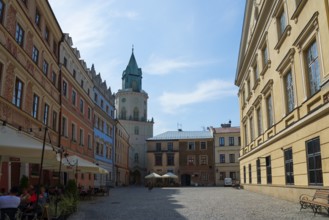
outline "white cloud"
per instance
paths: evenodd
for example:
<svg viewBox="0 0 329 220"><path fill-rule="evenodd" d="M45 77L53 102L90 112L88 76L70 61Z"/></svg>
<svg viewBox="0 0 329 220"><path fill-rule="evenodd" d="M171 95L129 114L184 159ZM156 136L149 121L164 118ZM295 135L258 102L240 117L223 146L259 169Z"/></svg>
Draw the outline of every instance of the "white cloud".
<svg viewBox="0 0 329 220"><path fill-rule="evenodd" d="M180 92L176 93L170 92L165 92L160 96L159 100L162 107L163 111L167 113L174 114L185 110L184 108L189 105L211 101L219 99L230 96L235 96L237 92L236 89L232 83L220 80L210 80L199 83L196 87L194 91Z"/></svg>
<svg viewBox="0 0 329 220"><path fill-rule="evenodd" d="M165 59L156 57L152 55L149 60L148 62L143 69L144 69L144 72L153 75L163 75L170 74L177 71L181 71L190 68L194 68L192 67L207 65L212 64L218 62L218 61L213 60L193 61L188 60L185 58L180 57L172 59Z"/></svg>

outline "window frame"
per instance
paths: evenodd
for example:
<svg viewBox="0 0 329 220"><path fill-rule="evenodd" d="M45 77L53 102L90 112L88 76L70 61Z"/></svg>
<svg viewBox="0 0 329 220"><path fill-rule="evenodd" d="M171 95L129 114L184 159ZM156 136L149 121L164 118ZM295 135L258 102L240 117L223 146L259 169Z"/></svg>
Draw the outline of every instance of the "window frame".
<svg viewBox="0 0 329 220"><path fill-rule="evenodd" d="M258 159L256 160L256 164L257 178L257 184L261 184L261 168L260 159Z"/></svg>
<svg viewBox="0 0 329 220"><path fill-rule="evenodd" d="M12 103L17 107L21 109L22 109L23 102L24 90L24 84L22 80L19 79L21 78L16 77L14 91Z"/></svg>
<svg viewBox="0 0 329 220"><path fill-rule="evenodd" d="M49 65L48 62L44 59L43 61L42 70L45 76L47 77L48 75L48 71L49 67L48 69Z"/></svg>
<svg viewBox="0 0 329 220"><path fill-rule="evenodd" d="M188 142L187 145L188 143L187 148L187 150L192 151L196 150L195 149L195 142Z"/></svg>
<svg viewBox="0 0 329 220"><path fill-rule="evenodd" d="M272 171L271 160L271 156L267 156L266 158L265 156L266 168L266 174L267 184L272 184Z"/></svg>
<svg viewBox="0 0 329 220"><path fill-rule="evenodd" d="M307 171L308 179L308 184L310 185L319 186L323 186L323 177L322 161L321 146L320 137L315 137L315 138L308 140L305 142L306 150ZM317 171L320 171L321 173L321 180L322 182L318 181L312 182L310 172L314 172L315 176L315 180L317 180ZM309 144L312 144L314 149L314 144L318 144L318 151L315 152L313 148L314 153L310 154L309 151ZM309 158L313 158L314 164L314 166L319 165L319 164L316 163L316 161L320 162L320 166L320 168L318 168L310 169L310 162ZM320 159L314 159L318 157L320 157Z"/></svg>
<svg viewBox="0 0 329 220"><path fill-rule="evenodd" d="M15 40L18 44L19 46L23 47L24 42L25 32L22 26L17 22L16 24L15 35Z"/></svg>
<svg viewBox="0 0 329 220"><path fill-rule="evenodd" d="M284 152L285 174L285 179L286 185L294 185L294 177L293 160L293 154L292 147L285 149Z"/></svg>
<svg viewBox="0 0 329 220"><path fill-rule="evenodd" d="M32 110L32 117L36 119L38 118L39 108L39 103L40 99L38 95L35 92L33 95Z"/></svg>
<svg viewBox="0 0 329 220"><path fill-rule="evenodd" d="M44 123L47 127L48 126L49 118L49 114L50 108L49 104L45 103L44 105L43 120L43 125Z"/></svg>
<svg viewBox="0 0 329 220"><path fill-rule="evenodd" d="M220 147L225 146L225 137L219 137L219 146L222 146Z"/></svg>
<svg viewBox="0 0 329 220"><path fill-rule="evenodd" d="M39 50L38 49L34 44L32 50L32 54L31 58L33 62L37 65L38 65L39 57Z"/></svg>
<svg viewBox="0 0 329 220"><path fill-rule="evenodd" d="M3 0L0 0L0 24L3 24L4 18L5 9L6 5Z"/></svg>
<svg viewBox="0 0 329 220"><path fill-rule="evenodd" d="M222 163L220 164L225 163L226 163L225 154L219 154L219 163Z"/></svg>

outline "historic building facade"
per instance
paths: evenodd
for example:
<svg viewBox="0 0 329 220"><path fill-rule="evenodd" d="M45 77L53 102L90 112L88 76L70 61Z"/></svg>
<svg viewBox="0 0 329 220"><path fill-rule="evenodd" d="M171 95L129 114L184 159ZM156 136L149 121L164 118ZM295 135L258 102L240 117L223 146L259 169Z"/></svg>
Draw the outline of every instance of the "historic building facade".
<svg viewBox="0 0 329 220"><path fill-rule="evenodd" d="M114 145L115 131L114 108L114 97L111 91L111 87L107 87L106 81L102 81L100 74L97 75L93 64L91 71L94 87L94 96L93 100L95 105L94 112L94 139L95 157L97 164L107 170L110 174L95 174L95 186L100 187L98 186L114 185L114 161L115 149Z"/></svg>
<svg viewBox="0 0 329 220"><path fill-rule="evenodd" d="M129 152L131 160L129 162L129 167L131 172L130 177L130 183L140 184L143 183L146 172L146 139L147 139L153 136L153 119L148 121L147 108L147 103L148 95L142 88L142 70L138 67L133 50L128 64L122 75L122 89L117 92L115 96L116 96L115 104L117 112L117 117L119 121L129 134L130 138L130 148Z"/></svg>
<svg viewBox="0 0 329 220"><path fill-rule="evenodd" d="M64 34L64 41L60 44L61 84L61 120L60 124L61 128L61 145L65 151L65 155L70 156L76 156L77 160L70 161L70 165L73 167L80 164L84 160L94 163L93 132L93 113L94 105L92 98L94 93L93 88L93 83L91 74L87 67L85 62L80 57L79 51L73 47L72 39L68 34ZM87 187L94 186L94 175L91 173L87 173L79 171L77 175L74 172L74 167L71 172L65 172L64 177L64 183L66 183L67 179L76 179L79 185Z"/></svg>
<svg viewBox="0 0 329 220"><path fill-rule="evenodd" d="M59 84L58 47L62 34L61 29L47 1L24 1L0 0L0 121L1 125L0 134L0 152L1 178L0 185L8 191L11 186L18 185L23 174L27 176L31 184L37 184L39 179L40 161L43 140L46 133L46 147L59 147L58 125L60 108L60 94L58 88ZM58 176L48 171L43 171L41 176L43 184L51 184L56 182ZM25 150L30 147L30 151Z"/></svg>
<svg viewBox="0 0 329 220"><path fill-rule="evenodd" d="M151 138L147 139L147 174L154 172L158 174L163 175L169 172L173 173L178 176L179 170L179 136L174 132L165 132L165 133L157 135ZM176 181L180 183L180 178Z"/></svg>
<svg viewBox="0 0 329 220"><path fill-rule="evenodd" d="M233 183L239 183L240 181L239 153L241 144L240 137L240 127L231 127L231 122L227 124L221 124L221 127L214 127L216 128L210 127L213 134L214 139L215 155L214 153L215 163L215 181L216 185L224 185L224 178L229 177L233 179Z"/></svg>
<svg viewBox="0 0 329 220"><path fill-rule="evenodd" d="M290 200L297 201L300 194L305 193L312 194L315 189L324 188L329 186L329 125L329 65L328 61L329 57L329 5L328 0L314 1L301 0L291 1L284 0L270 1L259 0L255 1L248 0L246 4L245 15L235 82L239 89L241 128L242 140L240 154L240 165L241 183L245 189L264 193Z"/></svg>
<svg viewBox="0 0 329 220"><path fill-rule="evenodd" d="M176 131L169 131L155 136L151 138L147 139L148 145L147 158L147 169L148 173L155 172L162 175L168 172L171 172L178 176L178 180L176 182L183 186L199 185L200 186L212 186L215 184L214 171L214 151L213 136L211 131L185 131L180 130Z"/></svg>
<svg viewBox="0 0 329 220"><path fill-rule="evenodd" d="M118 120L116 120L115 133L115 177L115 181L117 186L125 186L129 185L129 177L130 173L129 168L129 151L130 145L129 140L130 138L128 133Z"/></svg>

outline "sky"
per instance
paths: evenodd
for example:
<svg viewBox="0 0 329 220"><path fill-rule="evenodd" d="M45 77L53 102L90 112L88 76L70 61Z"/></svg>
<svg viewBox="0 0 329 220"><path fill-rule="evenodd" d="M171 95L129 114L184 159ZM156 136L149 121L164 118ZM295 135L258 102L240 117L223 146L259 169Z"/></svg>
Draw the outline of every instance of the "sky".
<svg viewBox="0 0 329 220"><path fill-rule="evenodd" d="M201 131L211 126L216 127L231 120L233 126L240 126L239 121L238 88L234 84L243 20L245 0L112 0L49 0L51 6L63 32L72 36L73 44L80 52L81 58L86 61L89 69L93 63L96 70L111 88L112 92L117 92L122 86L121 76L129 61L133 47L137 63L143 74L142 89L148 93L148 119L154 118L154 135L180 128L186 131Z"/></svg>

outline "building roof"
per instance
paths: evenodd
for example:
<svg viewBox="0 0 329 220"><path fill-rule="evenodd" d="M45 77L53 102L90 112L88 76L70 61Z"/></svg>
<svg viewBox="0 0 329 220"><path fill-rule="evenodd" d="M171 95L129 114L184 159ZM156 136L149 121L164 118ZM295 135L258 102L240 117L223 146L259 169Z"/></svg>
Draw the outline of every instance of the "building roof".
<svg viewBox="0 0 329 220"><path fill-rule="evenodd" d="M213 128L213 130L215 134L220 133L240 133L240 127L220 127L218 128Z"/></svg>
<svg viewBox="0 0 329 220"><path fill-rule="evenodd" d="M192 139L206 139L213 138L212 133L209 131L167 131L167 132L157 135L151 138L147 139L148 141L161 140L173 140Z"/></svg>

